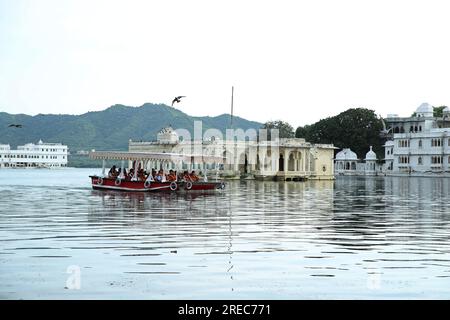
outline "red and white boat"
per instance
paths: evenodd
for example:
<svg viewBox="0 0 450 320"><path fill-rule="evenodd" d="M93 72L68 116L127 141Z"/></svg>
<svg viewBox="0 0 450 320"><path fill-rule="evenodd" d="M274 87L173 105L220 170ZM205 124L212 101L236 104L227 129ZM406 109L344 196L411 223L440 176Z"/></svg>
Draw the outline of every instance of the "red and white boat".
<svg viewBox="0 0 450 320"><path fill-rule="evenodd" d="M118 160L122 162L122 172L123 170L125 161L130 161L135 164L140 163L143 168L147 168L149 161L156 162L160 165L171 163L180 165L183 161L185 163L202 162L213 163L217 164L222 162L223 158L211 156L203 156L185 155L170 153L125 152L107 151L91 151L90 158L103 160L102 175L92 175L90 176L93 189L125 191L141 192L164 191L174 192L181 191L206 191L223 190L226 184L222 181L208 182L205 177L203 181L172 181L162 182L146 180L147 181L137 181L136 177L130 179L123 177L112 178L105 175L105 160Z"/></svg>

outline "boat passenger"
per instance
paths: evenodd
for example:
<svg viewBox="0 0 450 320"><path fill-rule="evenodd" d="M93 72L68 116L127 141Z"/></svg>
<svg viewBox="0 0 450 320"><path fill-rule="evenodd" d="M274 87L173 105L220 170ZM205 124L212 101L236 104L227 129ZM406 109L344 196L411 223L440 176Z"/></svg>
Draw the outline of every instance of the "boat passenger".
<svg viewBox="0 0 450 320"><path fill-rule="evenodd" d="M164 182L162 181L163 179L163 175L164 177L162 170L161 170L156 174L155 179L157 182Z"/></svg>
<svg viewBox="0 0 450 320"><path fill-rule="evenodd" d="M123 179L128 179L128 174L126 168L124 168L123 173Z"/></svg>
<svg viewBox="0 0 450 320"><path fill-rule="evenodd" d="M169 173L166 178L169 182L176 181L176 175L173 170L170 170Z"/></svg>
<svg viewBox="0 0 450 320"><path fill-rule="evenodd" d="M192 182L196 182L200 179L199 178L196 174L195 171L192 171L190 175L189 176Z"/></svg>
<svg viewBox="0 0 450 320"><path fill-rule="evenodd" d="M138 172L138 181L145 181L146 179L145 174L143 169L140 169Z"/></svg>
<svg viewBox="0 0 450 320"><path fill-rule="evenodd" d="M132 168L130 168L128 175L128 179L131 180L133 178L134 174L134 169Z"/></svg>
<svg viewBox="0 0 450 320"><path fill-rule="evenodd" d="M191 181L190 175L189 175L188 171L184 171L183 175L183 179L185 182L190 181Z"/></svg>
<svg viewBox="0 0 450 320"><path fill-rule="evenodd" d="M145 180L146 181L154 182L155 180L152 174L148 174L148 175Z"/></svg>
<svg viewBox="0 0 450 320"><path fill-rule="evenodd" d="M117 175L116 167L114 164L109 171L108 173L108 177L111 178L115 178Z"/></svg>

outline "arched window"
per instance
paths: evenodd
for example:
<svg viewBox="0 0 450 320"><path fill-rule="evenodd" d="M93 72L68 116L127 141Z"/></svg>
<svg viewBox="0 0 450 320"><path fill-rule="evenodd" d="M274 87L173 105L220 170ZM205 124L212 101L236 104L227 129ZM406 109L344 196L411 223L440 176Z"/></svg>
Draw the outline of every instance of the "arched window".
<svg viewBox="0 0 450 320"><path fill-rule="evenodd" d="M422 157L419 157L418 160L418 165L422 165Z"/></svg>
<svg viewBox="0 0 450 320"><path fill-rule="evenodd" d="M422 140L419 140L418 144L419 148L422 148Z"/></svg>

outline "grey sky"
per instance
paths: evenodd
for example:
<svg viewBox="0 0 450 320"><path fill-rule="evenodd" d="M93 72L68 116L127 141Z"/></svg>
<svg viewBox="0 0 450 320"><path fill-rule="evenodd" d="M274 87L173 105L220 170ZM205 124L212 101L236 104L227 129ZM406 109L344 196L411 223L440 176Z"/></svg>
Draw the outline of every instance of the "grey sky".
<svg viewBox="0 0 450 320"><path fill-rule="evenodd" d="M444 1L351 1L347 0L333 1L233 1L128 1L0 0L0 111L12 113L66 113L75 114L104 109L115 103L138 106L146 102L170 104L176 94L188 97L176 107L191 115L216 115L229 112L231 87L235 85L235 114L258 122L279 119L288 121L294 126L310 123L353 107L370 107L382 116L388 113L411 114L423 101L435 105L450 104L450 47L448 39L450 6Z"/></svg>

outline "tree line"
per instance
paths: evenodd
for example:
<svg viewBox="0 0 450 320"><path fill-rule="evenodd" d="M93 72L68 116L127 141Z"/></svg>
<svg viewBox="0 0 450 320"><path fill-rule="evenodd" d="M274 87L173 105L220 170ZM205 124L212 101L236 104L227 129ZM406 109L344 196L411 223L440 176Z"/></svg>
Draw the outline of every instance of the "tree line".
<svg viewBox="0 0 450 320"><path fill-rule="evenodd" d="M281 121L269 121L264 124L262 128L271 129L279 129L279 138L304 138L307 142L316 143L331 144L340 149L345 148L349 148L357 154L359 158L364 158L371 145L374 151L377 155L378 159L384 158L384 152L383 145L385 141L380 137L380 133L383 128L382 119L372 110L364 108L352 108L332 117L328 117L310 125L300 126L295 130L289 123Z"/></svg>

